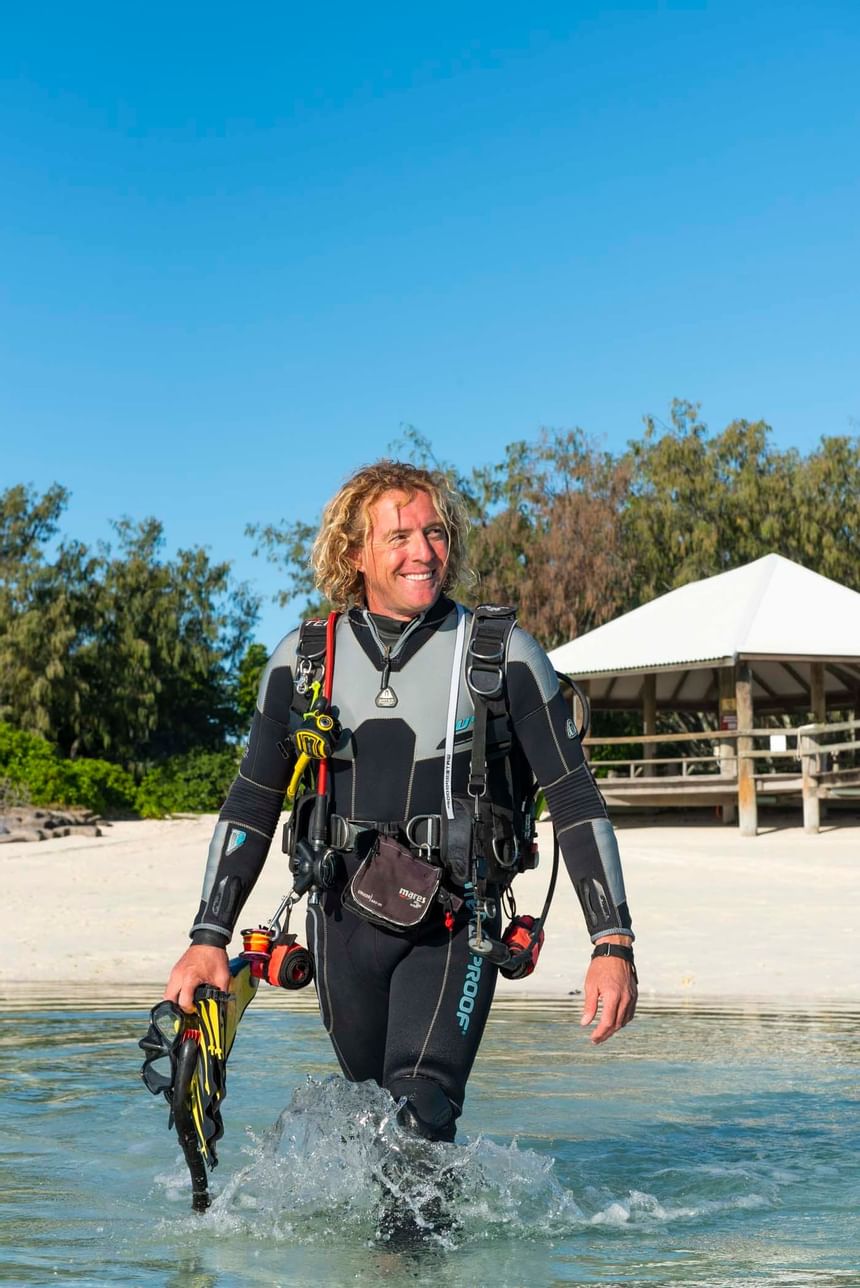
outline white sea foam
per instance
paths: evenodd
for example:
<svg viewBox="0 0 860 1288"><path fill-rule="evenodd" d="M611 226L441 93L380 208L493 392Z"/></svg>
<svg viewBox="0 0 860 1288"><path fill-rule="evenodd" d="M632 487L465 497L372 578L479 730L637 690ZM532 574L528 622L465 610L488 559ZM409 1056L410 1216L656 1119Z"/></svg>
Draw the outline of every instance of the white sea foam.
<svg viewBox="0 0 860 1288"><path fill-rule="evenodd" d="M663 1224L704 1219L721 1212L767 1207L775 1201L773 1177L767 1184L754 1166L660 1169L661 1196L639 1188L619 1193L585 1183L577 1194L560 1182L553 1158L513 1143L502 1145L480 1136L457 1145L419 1141L401 1131L396 1124L397 1102L373 1084L354 1084L334 1076L321 1081L308 1077L269 1131L259 1136L249 1133L248 1163L228 1178L206 1218L215 1233L242 1232L249 1237L311 1245L343 1240L377 1242L409 1240L450 1248L501 1237L560 1237L579 1229L647 1229Z"/></svg>

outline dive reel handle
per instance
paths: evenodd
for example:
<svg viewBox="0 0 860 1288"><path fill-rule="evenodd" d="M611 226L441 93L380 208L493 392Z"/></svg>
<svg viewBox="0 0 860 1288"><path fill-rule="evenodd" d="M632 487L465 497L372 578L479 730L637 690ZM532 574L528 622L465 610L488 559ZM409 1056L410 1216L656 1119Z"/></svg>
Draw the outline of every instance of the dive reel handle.
<svg viewBox="0 0 860 1288"><path fill-rule="evenodd" d="M502 941L485 936L479 938L470 933L468 944L470 951L488 960L493 964L499 967L503 966L511 959L512 954L508 946Z"/></svg>

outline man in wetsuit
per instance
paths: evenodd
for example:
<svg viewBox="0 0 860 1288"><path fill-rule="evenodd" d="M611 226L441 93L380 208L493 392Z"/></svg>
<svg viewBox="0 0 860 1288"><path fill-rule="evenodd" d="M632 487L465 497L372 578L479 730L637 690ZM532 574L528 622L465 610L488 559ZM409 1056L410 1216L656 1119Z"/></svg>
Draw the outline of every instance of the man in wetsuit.
<svg viewBox="0 0 860 1288"><path fill-rule="evenodd" d="M473 706L464 677L463 629L470 615L444 593L464 572L465 510L442 474L383 460L356 473L328 505L313 552L318 586L342 613L337 624L332 709L342 729L330 760L331 840L340 853L337 879L308 911L308 940L315 959L320 1011L344 1074L352 1081L373 1080L405 1102L400 1118L406 1128L429 1139L451 1140L494 993L497 967L469 950L470 899L462 886L446 909L435 902L419 925L400 934L365 919L343 901L344 891L380 834L396 834L403 846L429 841L421 821L441 815L447 734L451 760L444 788L465 797L470 768ZM632 1019L637 1004L631 927L615 837L547 655L527 633L515 626L510 634L505 669L505 716L491 721L487 734L488 798L505 804L511 743L516 738L548 800L566 867L577 891L594 945L617 945L619 954L592 957L585 979L583 1026L600 1016L591 1041L603 1042ZM295 762L291 739L301 719L296 698L298 630L281 641L265 669L245 757L216 824L190 947L171 972L165 995L190 1011L198 983L229 988L227 947L242 907L265 861ZM500 934L499 909L486 927L492 936Z"/></svg>

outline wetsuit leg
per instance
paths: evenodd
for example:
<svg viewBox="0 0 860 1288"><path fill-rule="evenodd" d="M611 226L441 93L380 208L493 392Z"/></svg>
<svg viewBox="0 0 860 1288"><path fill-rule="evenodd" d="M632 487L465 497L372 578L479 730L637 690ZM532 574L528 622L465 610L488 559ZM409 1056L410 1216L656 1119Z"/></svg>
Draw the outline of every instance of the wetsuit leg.
<svg viewBox="0 0 860 1288"><path fill-rule="evenodd" d="M396 1098L407 1097L400 1116L401 1126L424 1138L454 1140L456 1119L462 1111L466 1083L482 1037L495 986L497 969L468 949L469 912L462 908L450 933L436 916L430 925L409 936L393 934L365 922L342 907L338 887L324 893L321 904L308 910L308 939L316 964L316 984L322 1017L344 1074L352 1081L375 1080ZM486 927L491 935L498 935L498 917Z"/></svg>
<svg viewBox="0 0 860 1288"><path fill-rule="evenodd" d="M373 1080L382 1086L389 1015L389 990L392 971L409 948L408 940L380 930L344 909L340 903L341 891L336 887L323 894L321 904L308 909L308 942L315 961L315 983L323 1021L344 1074L352 1081Z"/></svg>
<svg viewBox="0 0 860 1288"><path fill-rule="evenodd" d="M453 1140L464 1100L466 1084L484 1031L496 983L497 971L489 962L471 952L468 946L468 912L463 908L451 933L437 923L424 932L394 969L391 978L389 1018L382 1085L396 1098L408 1097L399 1117L402 1127L429 1139ZM490 934L498 935L498 923L487 926Z"/></svg>

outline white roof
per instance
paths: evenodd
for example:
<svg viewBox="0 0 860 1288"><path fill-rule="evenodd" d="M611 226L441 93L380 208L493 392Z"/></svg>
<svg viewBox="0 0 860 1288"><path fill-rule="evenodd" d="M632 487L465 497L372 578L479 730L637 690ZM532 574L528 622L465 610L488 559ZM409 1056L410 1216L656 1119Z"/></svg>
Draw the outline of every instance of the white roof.
<svg viewBox="0 0 860 1288"><path fill-rule="evenodd" d="M744 566L676 589L550 652L555 668L577 677L728 664L739 658L833 659L860 660L860 594L774 553Z"/></svg>

